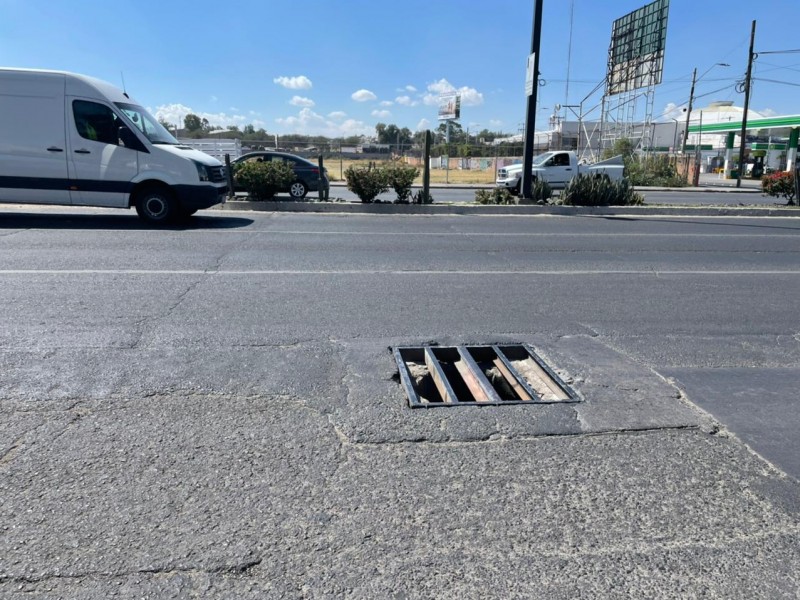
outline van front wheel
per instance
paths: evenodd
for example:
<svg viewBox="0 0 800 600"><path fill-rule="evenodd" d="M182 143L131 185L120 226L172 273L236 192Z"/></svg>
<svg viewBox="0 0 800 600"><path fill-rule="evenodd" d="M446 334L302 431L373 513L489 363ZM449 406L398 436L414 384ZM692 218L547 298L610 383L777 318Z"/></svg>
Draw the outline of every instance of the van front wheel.
<svg viewBox="0 0 800 600"><path fill-rule="evenodd" d="M158 224L168 223L174 219L177 215L178 210L177 203L170 193L166 190L155 187L150 187L142 190L137 194L135 202L136 211L141 218L149 223Z"/></svg>

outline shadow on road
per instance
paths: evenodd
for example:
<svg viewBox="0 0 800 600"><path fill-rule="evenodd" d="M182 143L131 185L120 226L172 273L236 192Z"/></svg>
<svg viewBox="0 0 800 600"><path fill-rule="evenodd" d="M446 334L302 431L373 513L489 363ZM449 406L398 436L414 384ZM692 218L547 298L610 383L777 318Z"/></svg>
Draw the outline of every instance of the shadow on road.
<svg viewBox="0 0 800 600"><path fill-rule="evenodd" d="M734 222L730 220L726 220L723 222L708 220L702 220L695 218L684 220L675 218L671 219L662 218L626 216L600 215L589 215L588 218L601 218L605 220L618 221L631 221L661 223L674 223L684 225L712 226L729 228L734 227L785 230L800 232L800 221L795 227L789 226L767 225L762 224ZM732 217L729 215L722 215L721 217L727 219ZM796 217L784 217L781 219L790 219ZM749 218L747 217L734 217L737 219ZM749 217L753 219L759 219L762 217ZM797 216L800 217L800 209Z"/></svg>
<svg viewBox="0 0 800 600"><path fill-rule="evenodd" d="M253 219L239 217L215 216L201 215L188 218L169 225L159 226L148 224L140 219L134 214L71 214L63 213L55 214L25 213L18 212L8 213L0 212L0 229L81 229L94 230L105 229L128 230L160 230L173 231L215 229L229 229L245 227L253 223Z"/></svg>

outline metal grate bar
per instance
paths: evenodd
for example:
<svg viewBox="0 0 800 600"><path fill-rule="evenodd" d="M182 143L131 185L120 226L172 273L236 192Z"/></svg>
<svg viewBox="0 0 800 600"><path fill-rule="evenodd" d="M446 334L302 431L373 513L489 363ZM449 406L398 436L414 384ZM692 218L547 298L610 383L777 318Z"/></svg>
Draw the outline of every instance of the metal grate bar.
<svg viewBox="0 0 800 600"><path fill-rule="evenodd" d="M530 387L525 380L521 378L505 356L496 345L492 347L497 356L494 360L493 363L503 375L521 399L530 401L538 399L537 394Z"/></svg>
<svg viewBox="0 0 800 600"><path fill-rule="evenodd" d="M458 369L477 402L481 402L502 403L502 400L473 358L467 349L462 346L458 346L457 350L461 360L455 364Z"/></svg>
<svg viewBox="0 0 800 600"><path fill-rule="evenodd" d="M438 360L430 347L425 347L425 363L441 396L442 400L446 403L451 404L457 404L458 401L449 381L445 375Z"/></svg>

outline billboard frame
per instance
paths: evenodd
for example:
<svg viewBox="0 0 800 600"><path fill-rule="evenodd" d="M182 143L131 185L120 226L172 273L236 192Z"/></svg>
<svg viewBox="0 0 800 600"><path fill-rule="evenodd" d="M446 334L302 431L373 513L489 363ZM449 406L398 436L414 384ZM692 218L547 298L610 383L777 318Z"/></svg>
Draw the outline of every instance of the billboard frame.
<svg viewBox="0 0 800 600"><path fill-rule="evenodd" d="M439 96L438 117L438 121L445 121L460 120L460 96L457 91L443 93Z"/></svg>
<svg viewBox="0 0 800 600"><path fill-rule="evenodd" d="M669 7L669 0L655 0L613 21L609 49L606 79L606 95L611 96L661 84L662 77Z"/></svg>

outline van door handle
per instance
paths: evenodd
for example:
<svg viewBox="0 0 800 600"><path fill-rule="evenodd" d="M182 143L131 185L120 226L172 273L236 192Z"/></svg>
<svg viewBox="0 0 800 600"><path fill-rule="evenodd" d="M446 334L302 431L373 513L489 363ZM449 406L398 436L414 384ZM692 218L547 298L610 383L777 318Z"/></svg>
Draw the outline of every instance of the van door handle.
<svg viewBox="0 0 800 600"><path fill-rule="evenodd" d="M76 152L74 153L87 154L91 153L89 150L85 149L79 149L74 151Z"/></svg>
<svg viewBox="0 0 800 600"><path fill-rule="evenodd" d="M48 146L47 151L52 152L63 152L63 150L62 148L54 147L49 147Z"/></svg>
<svg viewBox="0 0 800 600"><path fill-rule="evenodd" d="M564 170L569 171L573 170L572 169L571 167L568 167Z"/></svg>

